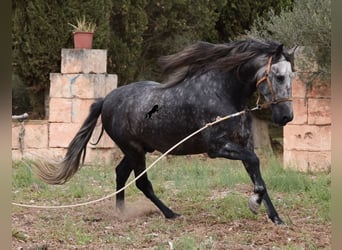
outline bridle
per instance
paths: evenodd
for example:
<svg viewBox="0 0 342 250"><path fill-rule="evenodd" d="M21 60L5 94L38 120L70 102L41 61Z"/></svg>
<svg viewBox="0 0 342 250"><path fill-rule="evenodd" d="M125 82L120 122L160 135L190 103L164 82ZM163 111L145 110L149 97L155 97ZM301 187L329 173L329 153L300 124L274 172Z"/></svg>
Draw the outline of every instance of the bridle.
<svg viewBox="0 0 342 250"><path fill-rule="evenodd" d="M258 88L260 84L264 82L266 80L269 89L272 96L272 97L271 101L266 102L262 104L259 104L260 100L260 91L258 91L258 96L256 104L260 109L264 109L268 108L272 105L278 104L279 103L288 101L292 101L292 98L283 98L277 99L272 86L272 83L269 77L272 63L272 56L270 56L268 60L268 62L266 70L266 74L258 80L256 84L256 88Z"/></svg>

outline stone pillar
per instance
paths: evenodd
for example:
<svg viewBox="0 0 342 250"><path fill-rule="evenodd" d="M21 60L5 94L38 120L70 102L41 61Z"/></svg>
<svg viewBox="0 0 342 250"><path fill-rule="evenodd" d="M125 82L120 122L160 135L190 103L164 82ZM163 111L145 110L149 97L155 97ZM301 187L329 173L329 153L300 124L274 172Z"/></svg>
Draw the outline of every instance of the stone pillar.
<svg viewBox="0 0 342 250"><path fill-rule="evenodd" d="M95 49L62 49L61 69L61 73L50 73L50 94L48 119L49 123L49 149L53 151L58 152L61 157L63 157L70 142L81 126L88 114L90 106L97 98L104 97L112 90L117 87L117 74L106 74L107 51ZM99 161L110 161L113 157L113 150L115 146L111 139L104 133L102 138L97 146L88 145L86 162ZM96 141L99 135L102 126L99 121L97 126L90 141Z"/></svg>
<svg viewBox="0 0 342 250"><path fill-rule="evenodd" d="M284 165L288 167L293 167L302 171L330 171L331 165L331 83L319 77L312 81L311 86L307 84L308 80L307 75L317 72L317 65L313 59L312 53L315 53L309 48L300 48L295 57L295 64L297 75L293 81L292 92L293 98L294 120L284 127Z"/></svg>

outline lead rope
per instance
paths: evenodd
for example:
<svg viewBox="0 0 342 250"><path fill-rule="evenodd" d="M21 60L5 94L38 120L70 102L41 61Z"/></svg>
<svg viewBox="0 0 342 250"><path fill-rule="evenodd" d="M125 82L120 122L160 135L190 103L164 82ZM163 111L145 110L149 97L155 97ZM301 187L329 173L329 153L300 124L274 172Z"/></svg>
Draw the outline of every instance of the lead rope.
<svg viewBox="0 0 342 250"><path fill-rule="evenodd" d="M12 205L29 208L50 209L66 208L70 208L88 205L96 203L112 197L124 190L131 185L160 161L163 158L173 150L181 144L188 140L192 137L204 130L216 124L229 119L235 117L245 114L245 113L261 109L263 109L263 105L258 105L251 109L247 109L222 117L218 117L212 122L207 123L202 127L186 137L181 140L169 149L159 157L142 172L122 188L113 193L101 198L94 200L82 203L68 205L50 206L44 206L24 204L12 202Z"/></svg>

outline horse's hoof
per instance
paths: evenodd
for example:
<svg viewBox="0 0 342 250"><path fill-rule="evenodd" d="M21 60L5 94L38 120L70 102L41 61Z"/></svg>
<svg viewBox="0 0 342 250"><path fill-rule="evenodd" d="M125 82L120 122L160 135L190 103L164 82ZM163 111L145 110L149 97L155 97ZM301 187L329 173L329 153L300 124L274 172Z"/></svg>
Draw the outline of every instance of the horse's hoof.
<svg viewBox="0 0 342 250"><path fill-rule="evenodd" d="M278 217L278 216L273 217L275 218L271 218L272 222L277 225L287 226L285 225L287 224Z"/></svg>
<svg viewBox="0 0 342 250"><path fill-rule="evenodd" d="M254 214L257 214L259 212L260 204L258 195L254 194L250 197L249 202L248 204L250 209Z"/></svg>
<svg viewBox="0 0 342 250"><path fill-rule="evenodd" d="M167 216L164 216L168 219L169 219L173 220L178 218L182 216L181 215L176 213L172 213L174 214L171 214Z"/></svg>

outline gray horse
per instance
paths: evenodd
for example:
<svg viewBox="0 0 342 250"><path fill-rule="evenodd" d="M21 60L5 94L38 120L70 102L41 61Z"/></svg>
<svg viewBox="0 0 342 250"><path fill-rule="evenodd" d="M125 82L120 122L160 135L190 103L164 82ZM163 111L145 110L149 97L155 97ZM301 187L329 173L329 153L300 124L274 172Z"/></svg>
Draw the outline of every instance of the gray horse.
<svg viewBox="0 0 342 250"><path fill-rule="evenodd" d="M264 42L248 39L222 44L199 42L173 55L162 57L159 62L165 79L164 84L151 81L140 81L117 88L101 99L92 104L89 115L70 144L64 160L57 166L37 164L39 176L49 184L63 184L73 176L80 167L82 154L84 159L87 144L91 136L99 116L101 115L103 129L123 152L124 157L116 168L116 189L121 190L133 170L136 177L146 169L145 156L147 152L159 151L165 152L180 140L217 118L246 109L248 101L255 91L259 91L272 111L272 118L275 123L283 126L293 119L291 96L291 85L293 74L290 60L291 52L283 48L282 44L274 41ZM170 154L179 155L206 153L210 158L223 157L229 159L242 161L254 185L254 193L249 202L251 210L256 214L263 200L269 218L276 224L283 223L272 203L261 175L258 157L254 154L250 112L222 122L203 131L174 149ZM166 218L174 218L179 215L164 204L155 194L146 173L136 181L136 186L159 208ZM116 204L120 209L124 209L124 190L116 195Z"/></svg>

